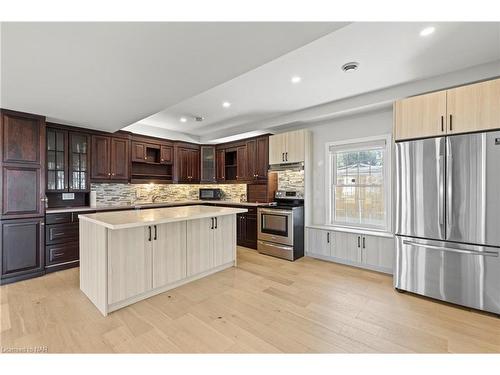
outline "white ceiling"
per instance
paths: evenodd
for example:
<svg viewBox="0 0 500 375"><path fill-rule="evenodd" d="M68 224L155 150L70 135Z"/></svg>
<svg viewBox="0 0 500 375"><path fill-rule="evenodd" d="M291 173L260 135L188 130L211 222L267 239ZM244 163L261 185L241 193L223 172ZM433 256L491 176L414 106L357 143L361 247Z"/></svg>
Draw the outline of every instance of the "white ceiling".
<svg viewBox="0 0 500 375"><path fill-rule="evenodd" d="M284 117L291 112L373 91L446 73L500 59L500 23L353 23L218 86L166 108L162 111L135 124L130 128L138 131L145 125L198 135L206 143L225 133L230 136L233 128L239 132L255 130L258 124L266 119ZM340 68L345 62L356 61L361 64L357 72L345 74ZM420 37L420 31L430 25L435 26L435 33L427 37ZM298 84L291 84L290 77L298 74L303 80ZM192 120L197 114L206 118L202 123ZM231 107L226 109L221 106L223 101L231 102ZM189 118L187 123L180 123L179 117Z"/></svg>
<svg viewBox="0 0 500 375"><path fill-rule="evenodd" d="M1 107L46 115L49 120L79 126L114 131L178 103L253 69L341 27L346 23L152 23L1 23Z"/></svg>
<svg viewBox="0 0 500 375"><path fill-rule="evenodd" d="M205 142L264 129L266 123L289 125L290 114L308 108L383 89L440 75L500 59L500 23L389 23L358 23L162 23L2 24L2 107L47 115L50 120L81 126L113 131L128 125L126 129L145 134ZM340 66L350 60L361 63L358 71L348 74L341 71ZM418 33L429 24L436 28L435 33L425 38ZM289 81L292 75L302 76L302 82L294 85ZM222 108L223 100L233 103L229 109ZM193 120L197 114L206 119L200 123ZM181 123L179 117L187 117L189 122Z"/></svg>

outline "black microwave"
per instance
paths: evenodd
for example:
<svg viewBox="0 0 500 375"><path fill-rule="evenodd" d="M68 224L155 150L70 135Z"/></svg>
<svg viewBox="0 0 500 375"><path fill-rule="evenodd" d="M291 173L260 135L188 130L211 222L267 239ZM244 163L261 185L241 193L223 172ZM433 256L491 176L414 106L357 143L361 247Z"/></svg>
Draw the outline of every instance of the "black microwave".
<svg viewBox="0 0 500 375"><path fill-rule="evenodd" d="M223 197L223 193L221 189L217 188L200 188L199 191L199 199L202 200L221 200Z"/></svg>

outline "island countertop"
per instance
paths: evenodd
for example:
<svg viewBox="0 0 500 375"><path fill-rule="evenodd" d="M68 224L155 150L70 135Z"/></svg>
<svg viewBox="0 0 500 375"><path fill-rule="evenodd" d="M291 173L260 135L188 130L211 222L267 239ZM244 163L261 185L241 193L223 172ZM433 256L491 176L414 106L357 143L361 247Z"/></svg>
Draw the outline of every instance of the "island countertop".
<svg viewBox="0 0 500 375"><path fill-rule="evenodd" d="M241 208L218 207L198 205L198 206L173 207L142 210L117 211L88 214L81 214L78 216L80 220L85 220L105 227L112 230L129 228L189 220L214 217L247 212L247 209Z"/></svg>

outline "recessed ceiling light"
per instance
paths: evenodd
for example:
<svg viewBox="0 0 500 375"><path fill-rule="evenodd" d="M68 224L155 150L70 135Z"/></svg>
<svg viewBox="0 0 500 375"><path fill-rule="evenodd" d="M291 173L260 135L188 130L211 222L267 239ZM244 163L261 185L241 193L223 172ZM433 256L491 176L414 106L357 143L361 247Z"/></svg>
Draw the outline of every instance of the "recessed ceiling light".
<svg viewBox="0 0 500 375"><path fill-rule="evenodd" d="M420 36L428 36L435 32L435 27L426 27L428 28L424 28L420 33Z"/></svg>
<svg viewBox="0 0 500 375"><path fill-rule="evenodd" d="M222 104L223 107L225 108L229 108L231 105L231 103L227 101L224 101Z"/></svg>
<svg viewBox="0 0 500 375"><path fill-rule="evenodd" d="M291 78L291 82L295 84L301 82L301 77L299 76L294 76Z"/></svg>
<svg viewBox="0 0 500 375"><path fill-rule="evenodd" d="M181 117L180 119L181 120L179 121L184 123L188 121L187 120L185 117Z"/></svg>
<svg viewBox="0 0 500 375"><path fill-rule="evenodd" d="M349 62L341 66L341 68L344 72L349 73L354 71L358 69L359 65L359 63L357 62Z"/></svg>

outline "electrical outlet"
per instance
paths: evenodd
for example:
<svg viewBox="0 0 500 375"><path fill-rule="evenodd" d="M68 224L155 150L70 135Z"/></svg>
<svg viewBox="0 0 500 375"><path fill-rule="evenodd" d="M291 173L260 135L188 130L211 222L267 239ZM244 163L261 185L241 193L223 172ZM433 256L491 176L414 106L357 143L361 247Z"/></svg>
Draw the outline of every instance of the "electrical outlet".
<svg viewBox="0 0 500 375"><path fill-rule="evenodd" d="M74 193L62 193L62 200L74 200Z"/></svg>

